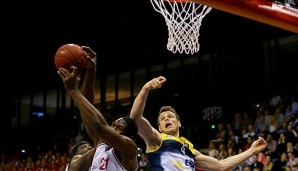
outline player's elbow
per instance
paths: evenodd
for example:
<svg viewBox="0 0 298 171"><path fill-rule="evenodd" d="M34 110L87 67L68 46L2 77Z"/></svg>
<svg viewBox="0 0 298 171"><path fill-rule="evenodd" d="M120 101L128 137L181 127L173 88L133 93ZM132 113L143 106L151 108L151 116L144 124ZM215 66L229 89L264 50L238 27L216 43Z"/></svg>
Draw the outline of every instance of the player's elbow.
<svg viewBox="0 0 298 171"><path fill-rule="evenodd" d="M137 114L132 114L134 113L130 114L130 118L132 118L138 125L142 120L142 116Z"/></svg>
<svg viewBox="0 0 298 171"><path fill-rule="evenodd" d="M132 113L134 112L130 113L129 117L135 120L139 117L134 113Z"/></svg>
<svg viewBox="0 0 298 171"><path fill-rule="evenodd" d="M100 123L101 122L95 122L93 125L94 130L97 132L102 132L108 125Z"/></svg>
<svg viewBox="0 0 298 171"><path fill-rule="evenodd" d="M223 164L225 163L220 162L218 167L217 171L229 171L233 169L235 167L228 165Z"/></svg>

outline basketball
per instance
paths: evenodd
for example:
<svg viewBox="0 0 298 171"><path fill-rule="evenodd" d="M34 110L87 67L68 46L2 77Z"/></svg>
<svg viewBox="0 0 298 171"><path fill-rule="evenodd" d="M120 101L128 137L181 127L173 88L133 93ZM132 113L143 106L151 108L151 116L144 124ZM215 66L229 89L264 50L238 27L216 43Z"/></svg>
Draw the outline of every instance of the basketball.
<svg viewBox="0 0 298 171"><path fill-rule="evenodd" d="M84 69L85 65L86 67L87 58L86 53L79 45L73 44L65 44L62 46L56 51L54 59L56 68L58 69L61 67L69 69L73 65L75 66L80 70Z"/></svg>

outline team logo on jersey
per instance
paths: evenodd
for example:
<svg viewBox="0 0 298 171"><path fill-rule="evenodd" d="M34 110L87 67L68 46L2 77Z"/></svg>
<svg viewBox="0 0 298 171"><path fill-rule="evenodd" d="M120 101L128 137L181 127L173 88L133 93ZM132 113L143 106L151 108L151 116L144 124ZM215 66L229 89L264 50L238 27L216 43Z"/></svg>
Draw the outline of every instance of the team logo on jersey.
<svg viewBox="0 0 298 171"><path fill-rule="evenodd" d="M194 169L195 167L195 162L192 160L185 160L185 165L188 166L189 166Z"/></svg>
<svg viewBox="0 0 298 171"><path fill-rule="evenodd" d="M185 148L189 148L189 144L188 144L185 142L184 142L181 148L181 152L185 155Z"/></svg>
<svg viewBox="0 0 298 171"><path fill-rule="evenodd" d="M173 161L172 159L172 163L174 164L174 168L175 167L177 171L192 171L193 169L193 167L191 166L192 169L188 169L179 162L177 161Z"/></svg>

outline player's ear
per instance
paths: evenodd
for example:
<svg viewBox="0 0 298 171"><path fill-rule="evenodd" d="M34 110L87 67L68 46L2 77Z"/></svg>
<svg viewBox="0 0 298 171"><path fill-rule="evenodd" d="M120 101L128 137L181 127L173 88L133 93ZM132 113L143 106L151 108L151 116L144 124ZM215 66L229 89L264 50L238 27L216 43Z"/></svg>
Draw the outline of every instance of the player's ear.
<svg viewBox="0 0 298 171"><path fill-rule="evenodd" d="M162 132L160 126L158 126L159 132Z"/></svg>
<svg viewBox="0 0 298 171"><path fill-rule="evenodd" d="M178 121L178 126L181 127L181 123L182 122Z"/></svg>

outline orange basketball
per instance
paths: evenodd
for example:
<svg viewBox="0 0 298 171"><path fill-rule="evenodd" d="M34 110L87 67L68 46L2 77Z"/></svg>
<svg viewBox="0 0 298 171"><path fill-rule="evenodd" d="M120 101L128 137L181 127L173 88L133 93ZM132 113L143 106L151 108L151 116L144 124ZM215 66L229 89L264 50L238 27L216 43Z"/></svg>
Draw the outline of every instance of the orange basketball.
<svg viewBox="0 0 298 171"><path fill-rule="evenodd" d="M79 70L83 70L86 65L87 60L86 53L79 45L73 44L65 44L59 48L56 52L54 60L55 60L55 65L58 70L61 67L69 69L72 65L76 66Z"/></svg>

